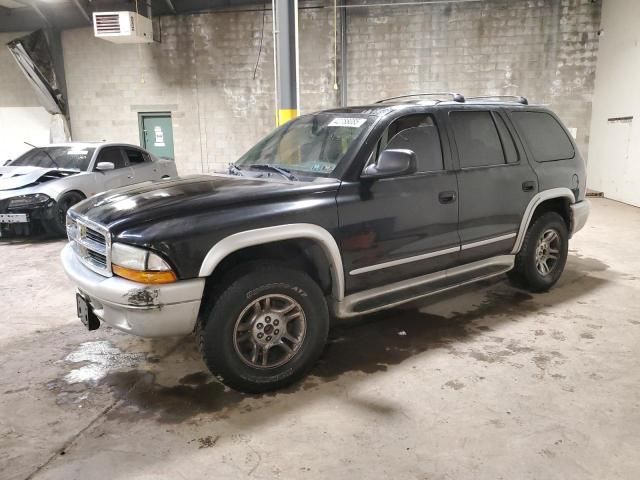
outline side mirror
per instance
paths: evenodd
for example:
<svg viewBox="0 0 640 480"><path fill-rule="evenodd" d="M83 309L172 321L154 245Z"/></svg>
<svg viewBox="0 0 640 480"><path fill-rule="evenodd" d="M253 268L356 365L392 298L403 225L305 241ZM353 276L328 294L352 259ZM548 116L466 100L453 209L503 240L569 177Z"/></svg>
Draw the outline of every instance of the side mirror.
<svg viewBox="0 0 640 480"><path fill-rule="evenodd" d="M12 159L8 159L4 162L3 166L9 165L12 161Z"/></svg>
<svg viewBox="0 0 640 480"><path fill-rule="evenodd" d="M102 172L112 170L116 169L115 168L115 166L113 162L99 162L96 167L96 170Z"/></svg>
<svg viewBox="0 0 640 480"><path fill-rule="evenodd" d="M411 175L416 172L417 168L416 163L416 156L413 151L405 149L391 149L383 151L380 155L376 164L372 164L366 167L360 179L378 179L391 177Z"/></svg>

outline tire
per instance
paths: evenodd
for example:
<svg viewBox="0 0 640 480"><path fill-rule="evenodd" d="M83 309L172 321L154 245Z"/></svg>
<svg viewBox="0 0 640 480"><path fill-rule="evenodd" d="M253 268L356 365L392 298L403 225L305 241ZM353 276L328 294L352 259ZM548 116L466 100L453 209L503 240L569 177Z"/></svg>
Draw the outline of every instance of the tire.
<svg viewBox="0 0 640 480"><path fill-rule="evenodd" d="M537 218L527 231L521 250L516 256L514 268L508 274L510 279L516 286L524 288L534 293L547 291L558 281L564 269L566 263L568 251L568 229L564 220L557 212L547 212Z"/></svg>
<svg viewBox="0 0 640 480"><path fill-rule="evenodd" d="M196 332L199 349L208 368L221 382L233 389L248 393L260 393L285 387L302 378L313 366L323 351L329 330L329 315L327 305L321 289L306 273L275 263L253 264L239 274L228 277L229 283L213 296L206 307Z"/></svg>
<svg viewBox="0 0 640 480"><path fill-rule="evenodd" d="M86 198L79 192L68 192L61 197L51 208L50 213L47 218L43 221L43 226L47 233L57 236L66 236L66 216L68 209Z"/></svg>

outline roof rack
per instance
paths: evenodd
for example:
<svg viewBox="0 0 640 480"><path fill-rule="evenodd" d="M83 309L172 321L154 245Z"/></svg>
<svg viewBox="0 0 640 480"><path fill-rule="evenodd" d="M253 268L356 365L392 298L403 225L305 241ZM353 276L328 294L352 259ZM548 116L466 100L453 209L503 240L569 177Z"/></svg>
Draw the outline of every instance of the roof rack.
<svg viewBox="0 0 640 480"><path fill-rule="evenodd" d="M477 96L467 97L467 100L495 100L508 99L512 99L513 102L518 103L525 105L529 105L527 98L522 96L512 95L488 95L484 96Z"/></svg>
<svg viewBox="0 0 640 480"><path fill-rule="evenodd" d="M440 92L432 93L419 93L397 96L387 98L377 101L376 104L383 103L392 100L402 99L407 98L425 96L450 96L453 101L461 103L465 103L465 98L462 94L453 92Z"/></svg>

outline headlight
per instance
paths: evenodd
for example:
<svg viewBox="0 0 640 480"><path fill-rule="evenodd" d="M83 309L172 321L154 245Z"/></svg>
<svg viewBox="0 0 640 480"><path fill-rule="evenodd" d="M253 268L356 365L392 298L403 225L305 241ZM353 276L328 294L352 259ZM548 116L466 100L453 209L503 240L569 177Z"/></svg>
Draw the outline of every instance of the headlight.
<svg viewBox="0 0 640 480"><path fill-rule="evenodd" d="M33 194L23 195L11 198L8 207L10 209L15 209L29 207L37 207L42 206L48 203L52 199L47 195L39 193Z"/></svg>
<svg viewBox="0 0 640 480"><path fill-rule="evenodd" d="M67 236L70 242L71 241L77 240L78 236L78 226L76 222L67 214L66 219L66 226Z"/></svg>
<svg viewBox="0 0 640 480"><path fill-rule="evenodd" d="M158 255L148 250L116 242L112 246L111 256L112 270L115 275L137 282L151 284L171 283L176 281L177 277L171 267Z"/></svg>

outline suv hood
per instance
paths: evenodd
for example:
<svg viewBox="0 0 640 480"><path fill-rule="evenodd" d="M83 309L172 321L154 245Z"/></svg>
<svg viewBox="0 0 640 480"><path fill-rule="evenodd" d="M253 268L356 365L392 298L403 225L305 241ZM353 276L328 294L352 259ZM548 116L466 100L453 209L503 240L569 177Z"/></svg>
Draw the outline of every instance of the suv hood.
<svg viewBox="0 0 640 480"><path fill-rule="evenodd" d="M0 191L5 190L13 190L31 186L35 184L55 180L80 173L78 170L70 170L50 168L45 168L29 166L4 166L0 168Z"/></svg>
<svg viewBox="0 0 640 480"><path fill-rule="evenodd" d="M130 227L138 227L145 223L166 218L176 218L227 207L269 202L276 198L289 195L302 195L331 190L337 190L340 182L336 179L319 178L314 182L268 180L226 175L198 175L151 183L147 182L109 191L90 198L74 206L72 210L94 222L108 227L115 233Z"/></svg>

